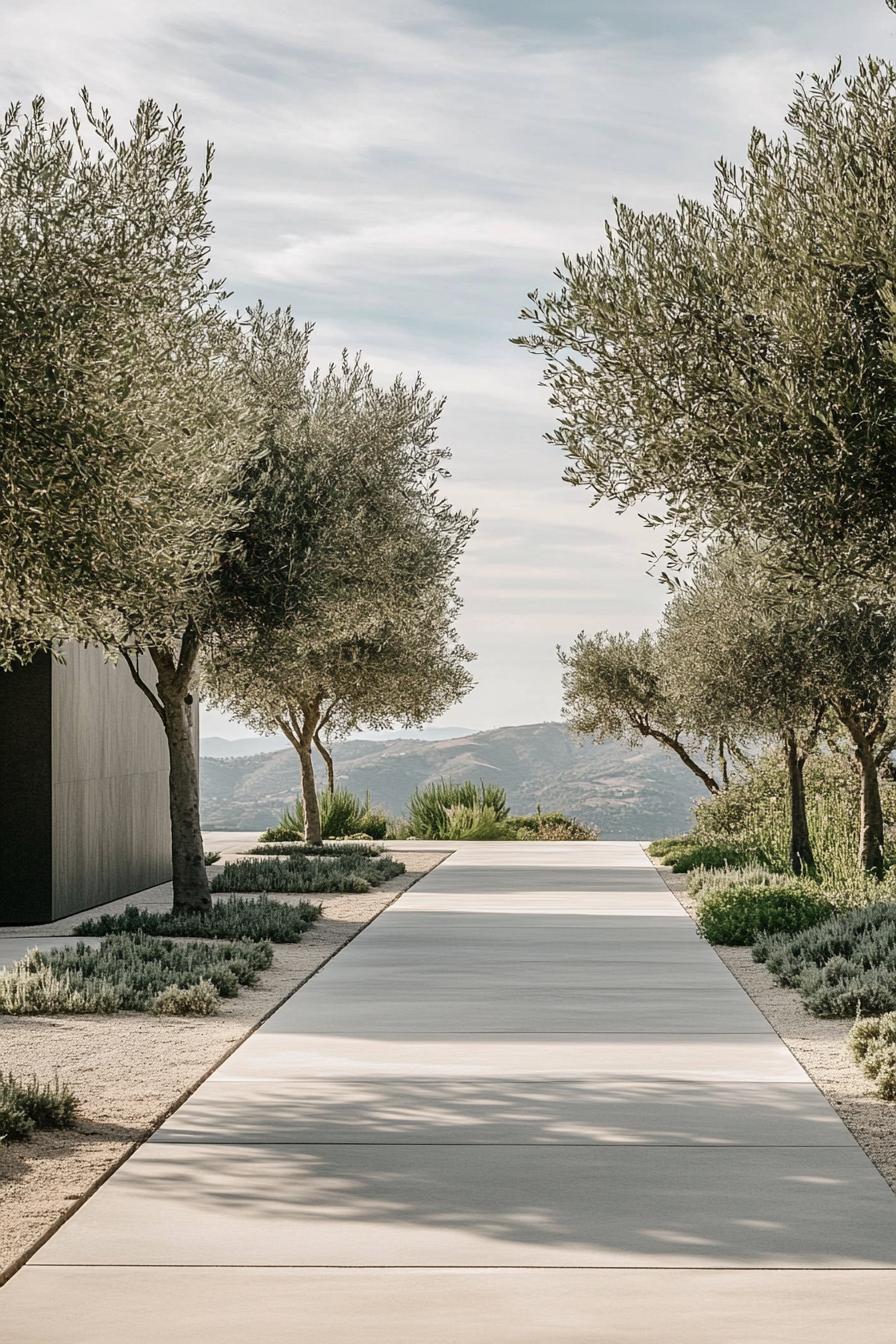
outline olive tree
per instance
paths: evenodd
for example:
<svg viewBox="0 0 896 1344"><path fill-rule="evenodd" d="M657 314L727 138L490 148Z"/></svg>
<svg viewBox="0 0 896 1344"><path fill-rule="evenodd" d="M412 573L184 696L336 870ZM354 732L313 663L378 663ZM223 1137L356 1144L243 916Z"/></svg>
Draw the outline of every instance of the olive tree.
<svg viewBox="0 0 896 1344"><path fill-rule="evenodd" d="M648 500L648 519L665 530L667 555L674 557L709 536L742 539L758 535L775 544L780 571L849 584L862 596L889 592L896 554L896 365L894 361L896 254L896 70L887 62L868 59L845 81L837 66L828 76L797 83L785 133L773 138L755 130L743 166L720 162L711 201L682 200L672 214L646 214L619 204L600 251L563 259L554 292L532 295L523 316L534 328L519 341L541 357L558 425L549 437L569 458L568 478L623 506Z"/></svg>
<svg viewBox="0 0 896 1344"><path fill-rule="evenodd" d="M475 520L451 508L440 492L447 454L435 440L441 405L419 381L378 387L370 367L357 358L306 378L295 355L299 335L285 314L256 314L254 326L256 381L268 420L268 458L252 484L252 520L240 551L227 566L220 595L229 615L208 656L205 673L207 692L221 706L260 729L281 728L298 752L308 840L319 840L320 822L311 751L325 729L338 734L361 724L418 723L442 711L468 690L467 653L457 642L453 626L457 606L455 570Z"/></svg>
<svg viewBox="0 0 896 1344"><path fill-rule="evenodd" d="M849 739L857 766L861 792L858 862L863 869L880 876L883 870L884 825L879 775L896 742L896 615L891 608L855 599L850 590L828 586L821 592L804 583L782 584L763 551L742 547L715 552L701 562L690 584L679 591L666 610L659 645L668 691L680 707L685 723L698 722L704 730L727 730L737 735L779 736L788 766L791 809L791 860L796 873L814 866L805 806L803 768L822 731L832 737L831 717Z"/></svg>
<svg viewBox="0 0 896 1344"><path fill-rule="evenodd" d="M469 655L456 642L444 593L432 592L432 602L414 603L414 594L406 593L400 615L369 636L331 644L307 645L298 632L264 642L263 650L233 642L220 649L208 671L216 702L260 732L280 728L297 752L307 841L320 843L321 821L311 748L316 745L326 763L330 790L334 787L333 759L322 734L339 738L361 727L372 729L419 726L443 712L465 694L472 684L466 665Z"/></svg>
<svg viewBox="0 0 896 1344"><path fill-rule="evenodd" d="M154 102L141 102L128 135L119 138L107 112L95 112L85 92L81 112L51 123L38 99L27 114L13 106L0 129L0 660L5 666L70 639L91 642L125 658L160 716L169 747L174 904L203 907L209 900L199 825L197 772L191 734L198 649L210 623L219 565L239 540L243 509L239 486L254 452L261 451L238 333L224 309L222 285L208 276L210 150L198 178L192 172L180 113L166 117Z"/></svg>
<svg viewBox="0 0 896 1344"><path fill-rule="evenodd" d="M825 669L816 655L812 608L798 595L776 583L757 552L742 548L718 552L704 559L689 585L679 590L666 609L658 642L667 690L672 695L686 723L699 724L703 730L744 739L777 738L782 745L788 774L790 806L790 862L796 874L815 869L807 814L804 775L805 762L818 741L831 699Z"/></svg>
<svg viewBox="0 0 896 1344"><path fill-rule="evenodd" d="M564 719L572 731L600 742L615 739L633 743L640 737L653 739L678 756L711 794L720 792L719 782L698 760L699 747L705 734L689 731L682 709L666 688L656 638L647 630L638 637L601 631L590 637L581 632L569 650L557 650L563 670Z"/></svg>

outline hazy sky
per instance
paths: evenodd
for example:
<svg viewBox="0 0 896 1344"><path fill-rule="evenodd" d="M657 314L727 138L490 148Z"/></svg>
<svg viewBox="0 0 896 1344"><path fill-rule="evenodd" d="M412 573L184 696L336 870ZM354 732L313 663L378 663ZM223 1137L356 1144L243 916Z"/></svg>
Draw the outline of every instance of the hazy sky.
<svg viewBox="0 0 896 1344"><path fill-rule="evenodd" d="M463 566L463 638L478 654L476 690L446 720L478 728L558 717L559 678L554 649L584 628L639 629L659 616L663 590L644 570L652 540L634 517L621 518L561 482L562 460L541 438L551 422L534 357L508 344L528 289L547 286L562 253L596 247L613 195L647 209L670 207L678 194L705 195L716 156L741 157L751 125L779 126L796 71L826 69L838 53L896 55L896 18L881 0L754 0L747 6L728 0L327 0L0 0L0 84L4 103L43 92L55 112L67 107L82 84L124 120L142 95L183 106L191 138L217 144L213 213L218 227L214 270L227 276L239 305L260 296L316 323L315 358L326 363L344 346L363 349L383 376L419 370L448 400L442 436L454 451L451 498L480 512L480 527ZM206 730L239 734L215 715Z"/></svg>

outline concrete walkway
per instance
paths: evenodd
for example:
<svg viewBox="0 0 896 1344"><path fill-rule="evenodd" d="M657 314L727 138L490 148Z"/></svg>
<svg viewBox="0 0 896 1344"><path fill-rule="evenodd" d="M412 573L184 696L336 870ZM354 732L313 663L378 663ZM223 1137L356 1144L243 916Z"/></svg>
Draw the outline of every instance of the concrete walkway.
<svg viewBox="0 0 896 1344"><path fill-rule="evenodd" d="M464 845L391 907L252 1036L0 1292L0 1334L10 1344L242 1344L255 1338L269 1344L635 1344L841 1344L844 1338L891 1344L896 1316L896 1199L826 1102L694 927L636 844L540 844Z"/></svg>

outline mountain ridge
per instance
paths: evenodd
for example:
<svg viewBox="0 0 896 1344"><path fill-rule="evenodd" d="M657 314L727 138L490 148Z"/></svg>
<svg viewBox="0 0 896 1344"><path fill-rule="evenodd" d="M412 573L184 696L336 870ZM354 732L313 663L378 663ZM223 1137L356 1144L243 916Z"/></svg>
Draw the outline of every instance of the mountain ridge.
<svg viewBox="0 0 896 1344"><path fill-rule="evenodd" d="M693 800L703 795L699 783L673 755L647 739L633 747L618 741L599 743L574 737L563 724L547 722L503 727L441 740L360 738L333 744L337 782L395 815L403 814L413 790L441 778L485 780L505 787L512 812L562 811L598 828L605 839L644 839L688 829ZM201 757L202 823L209 830L257 830L272 824L295 799L298 787L298 764L295 752L290 748L227 758ZM317 772L320 784L324 782L322 765Z"/></svg>

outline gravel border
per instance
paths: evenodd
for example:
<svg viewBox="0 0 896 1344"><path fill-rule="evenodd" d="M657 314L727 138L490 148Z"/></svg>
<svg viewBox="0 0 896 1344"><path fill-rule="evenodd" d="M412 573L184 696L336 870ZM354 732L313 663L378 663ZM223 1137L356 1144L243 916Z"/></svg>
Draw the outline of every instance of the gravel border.
<svg viewBox="0 0 896 1344"><path fill-rule="evenodd" d="M73 1089L81 1103L80 1117L72 1130L38 1132L31 1140L0 1145L0 1284L4 1283L166 1118L204 1081L206 1077L291 995L406 890L445 859L449 851L401 853L407 872L364 894L278 897L287 901L316 900L323 905L323 914L297 944L275 945L272 968L262 973L256 989L242 989L237 999L224 1000L217 1015L207 1018L159 1018L135 1012L110 1016L0 1017L0 1059L4 1071L51 1080L57 1075Z"/></svg>
<svg viewBox="0 0 896 1344"><path fill-rule="evenodd" d="M808 1013L795 990L779 986L763 964L754 961L749 947L716 946L712 947L839 1115L889 1185L896 1193L896 1103L884 1101L874 1094L873 1085L852 1058L847 1042L854 1018L823 1019ZM687 874L678 874L652 859L666 885L693 919L697 903L686 894Z"/></svg>

